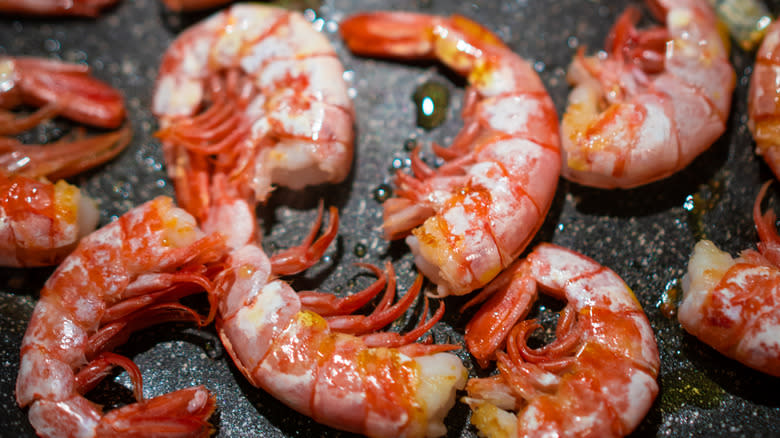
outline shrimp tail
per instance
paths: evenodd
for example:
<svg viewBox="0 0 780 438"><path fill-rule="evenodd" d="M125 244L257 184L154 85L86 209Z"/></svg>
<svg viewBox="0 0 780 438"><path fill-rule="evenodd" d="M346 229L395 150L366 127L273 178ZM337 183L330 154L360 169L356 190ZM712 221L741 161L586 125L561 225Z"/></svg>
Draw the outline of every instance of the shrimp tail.
<svg viewBox="0 0 780 438"><path fill-rule="evenodd" d="M342 36L350 50L360 55L406 59L438 59L447 48L440 44L446 40L439 37L437 25L442 21L466 35L481 47L507 48L503 42L487 28L472 20L460 15L454 15L446 19L423 14L400 12L380 12L375 12L354 14L342 22L340 28ZM455 57L457 52L451 51L449 57Z"/></svg>
<svg viewBox="0 0 780 438"><path fill-rule="evenodd" d="M22 57L12 58L0 56L0 71L12 77L12 87L8 90L0 93L0 107L9 108L24 104L40 107L49 104L56 105L56 114L74 121L96 127L110 129L119 128L125 117L124 99L121 94L111 86L89 75L89 67L57 61Z"/></svg>
<svg viewBox="0 0 780 438"><path fill-rule="evenodd" d="M51 180L67 178L102 164L112 159L125 149L130 142L132 135L131 127L127 125L114 132L83 138L81 134L77 132L75 140L62 140L46 145L25 145L13 139L0 139L0 171L32 178L46 177Z"/></svg>
<svg viewBox="0 0 780 438"><path fill-rule="evenodd" d="M493 357L495 352L502 346L512 327L527 316L531 305L537 298L536 282L529 276L527 263L516 262L485 287L484 291L491 294L490 298L480 308L466 326L465 338L468 349L482 367L486 366ZM482 293L474 299L481 298Z"/></svg>

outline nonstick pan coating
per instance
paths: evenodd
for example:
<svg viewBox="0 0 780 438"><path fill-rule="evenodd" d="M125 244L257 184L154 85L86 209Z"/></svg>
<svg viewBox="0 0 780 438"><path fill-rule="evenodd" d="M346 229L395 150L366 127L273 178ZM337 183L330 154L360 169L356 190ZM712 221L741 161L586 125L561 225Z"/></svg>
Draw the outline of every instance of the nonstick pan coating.
<svg viewBox="0 0 780 438"><path fill-rule="evenodd" d="M560 180L553 206L534 242L551 241L584 253L617 272L636 293L655 330L661 357L660 393L650 411L633 436L780 436L780 379L765 376L721 355L683 331L676 320L661 313L664 294L672 295L684 273L694 243L704 236L733 254L753 246L756 238L750 210L761 183L774 177L754 151L755 146L746 125L746 94L754 56L734 46L731 54L738 81L726 134L687 168L665 180L632 190L597 190ZM459 128L464 82L437 65L387 62L356 57L346 51L337 33L337 23L352 11L388 8L384 1L333 0L324 2L297 2L316 11L316 22L335 44L355 94L357 140L356 160L349 178L342 184L301 191L276 190L269 203L258 210L268 253L300 241L315 215L318 201L338 207L342 219L339 236L323 261L306 273L292 279L293 288L348 293L372 281L354 262L393 263L404 292L416 275L410 254L402 242L388 243L381 237L381 203L375 199L376 189L390 183L394 168L408 163L404 142L413 138L423 146L423 156L431 160L431 141L447 145ZM22 18L0 16L0 54L41 56L87 63L93 71L125 94L134 136L129 148L113 161L73 180L99 201L103 225L137 204L162 194L174 195L165 173L160 146L153 134L158 126L150 111L151 95L161 54L182 29L206 14L169 14L157 0L125 0L96 19ZM187 325L167 324L137 333L120 352L133 358L142 370L147 397L202 383L215 392L219 408L212 420L220 437L333 437L350 435L326 428L293 411L245 381L222 348L212 328L198 329ZM625 7L638 1L535 0L453 2L442 0L392 1L392 8L440 14L460 13L481 22L501 36L517 52L534 63L562 115L568 90L565 69L577 49L584 46L591 53L600 48L611 24ZM22 337L40 288L52 269L1 269L0 274L0 378L0 436L35 436L24 411L16 406L13 395ZM429 132L415 126L413 88L430 78L446 85L453 95L447 121ZM90 399L109 407L133 401L127 374L118 371L89 395ZM447 299L447 316L433 331L436 342L460 342L469 315L457 312L464 299ZM469 410L459 402L447 418L449 437L476 437L476 430L469 425ZM55 120L25 136L29 142L56 138L71 125ZM465 351L459 352L473 376L490 374L494 369L480 370ZM543 301L536 312L546 320L552 319L546 309L560 309L560 302ZM413 312L392 328L407 328L418 315ZM771 204L777 206L778 186L770 188ZM768 4L777 12L777 1Z"/></svg>

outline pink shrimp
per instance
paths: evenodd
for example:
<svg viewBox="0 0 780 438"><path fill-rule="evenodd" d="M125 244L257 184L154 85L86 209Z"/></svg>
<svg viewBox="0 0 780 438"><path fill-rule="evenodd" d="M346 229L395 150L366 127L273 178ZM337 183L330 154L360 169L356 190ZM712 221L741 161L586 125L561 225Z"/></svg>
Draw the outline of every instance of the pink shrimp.
<svg viewBox="0 0 780 438"><path fill-rule="evenodd" d="M340 299L328 294L313 291L296 293L287 283L277 278L278 269L253 239L255 219L246 200L222 201L212 211L204 227L230 231L229 241L234 247L224 269L216 279L219 298L217 329L222 341L237 367L253 385L261 388L290 407L328 426L373 437L431 437L445 435L444 417L455 402L455 393L465 385L467 373L457 356L444 352L457 346L412 343L443 316L443 304L433 317L405 334L375 332L401 315L414 301L422 286L422 276L398 303L390 305L395 291L395 279L388 263L388 279L376 268L371 269L381 278L362 292ZM386 280L388 285L381 301L369 316L359 316L350 314L370 301L380 291ZM422 318L428 315L427 298Z"/></svg>
<svg viewBox="0 0 780 438"><path fill-rule="evenodd" d="M780 22L775 21L768 29L761 45L757 53L750 85L748 97L748 111L749 119L748 124L757 145L757 153L762 156L777 178L780 178L780 93L777 86L780 75L777 68L780 63Z"/></svg>
<svg viewBox="0 0 780 438"><path fill-rule="evenodd" d="M58 16L65 15L91 17L96 17L104 10L116 4L119 0L0 0L0 13L30 15Z"/></svg>
<svg viewBox="0 0 780 438"><path fill-rule="evenodd" d="M540 244L523 260L519 261L487 287L495 293L466 326L466 340L470 350L481 362L496 357L500 373L490 377L469 379L466 389L469 395L463 399L473 410L471 421L484 437L539 436L594 437L623 436L634 430L648 411L659 389L656 381L660 364L657 346L649 321L631 290L615 272L580 254L551 244ZM538 349L528 348L527 339L540 325L531 319L514 325L527 315L537 294L537 287L554 297L566 300L567 305L558 320L555 341ZM506 352L496 350L505 342Z"/></svg>
<svg viewBox="0 0 780 438"><path fill-rule="evenodd" d="M45 284L22 342L20 367L16 383L16 399L20 407L29 406L29 419L38 434L43 437L168 436L208 436L211 429L207 422L215 407L215 400L203 386L195 387L144 400L139 370L131 360L110 352L135 330L166 321L195 321L203 325L209 321L176 302L179 298L202 290L213 291L209 277L224 258L227 248L221 235L204 235L188 213L172 206L170 198L161 197L133 209L115 221L84 238L75 251L66 258ZM137 403L122 407L105 414L83 396L111 371L115 365L124 368L132 379Z"/></svg>
<svg viewBox="0 0 780 438"><path fill-rule="evenodd" d="M703 240L697 243L688 264L688 271L683 281L683 297L678 310L678 320L687 331L725 355L755 369L774 376L780 376L780 298L777 285L780 281L780 238L775 227L775 214L771 211L761 215L761 203L770 184L766 183L760 191L755 202L753 214L759 237L758 251L750 249L743 251L735 260L727 253L720 250L711 241Z"/></svg>
<svg viewBox="0 0 780 438"><path fill-rule="evenodd" d="M707 0L647 0L648 5L666 26L639 31L634 26L639 18L639 9L629 8L617 21L608 38L606 56L584 57L582 51L574 58L567 76L574 87L569 96L568 105L561 124L564 158L563 177L584 185L605 188L630 188L650 183L669 176L685 167L719 138L725 130L735 83L735 74L713 12Z"/></svg>
<svg viewBox="0 0 780 438"><path fill-rule="evenodd" d="M27 145L10 136L31 128L47 119L60 116L102 128L116 128L124 121L125 111L122 97L116 90L90 76L88 67L41 59L0 57L0 124L0 185L3 195L0 199L0 266L35 266L56 264L73 248L79 239L93 230L97 224L98 214L94 202L77 188L62 181L52 184L43 178L54 180L71 176L105 162L114 157L126 147L131 137L129 125L116 131L84 138L80 133L73 139L64 139L49 145ZM20 116L8 111L22 104L41 106L39 110L28 116Z"/></svg>
<svg viewBox="0 0 780 438"><path fill-rule="evenodd" d="M514 53L486 28L462 16L448 18L401 12L376 12L353 15L341 23L341 32L349 48L358 54L407 59L438 59L469 79L463 111L464 127L448 149L434 146L434 152L448 162L435 170L425 165L415 152L412 158L414 176L399 171L395 178L397 196L384 202L384 232L387 239L404 238L414 254L418 269L438 285L438 296L466 294L485 285L521 253L542 224L553 199L561 165L557 116L553 104L537 74L529 64Z"/></svg>
<svg viewBox="0 0 780 438"><path fill-rule="evenodd" d="M224 185L219 189L230 197L252 203L265 200L275 184L297 189L310 185L341 182L350 171L353 153L353 109L343 77L343 68L328 40L299 13L260 4L236 4L212 16L182 33L167 50L163 58L153 98L153 111L160 119L161 130L157 135L162 141L169 174L175 185L178 203L201 220L206 216L213 201L214 180L223 174Z"/></svg>

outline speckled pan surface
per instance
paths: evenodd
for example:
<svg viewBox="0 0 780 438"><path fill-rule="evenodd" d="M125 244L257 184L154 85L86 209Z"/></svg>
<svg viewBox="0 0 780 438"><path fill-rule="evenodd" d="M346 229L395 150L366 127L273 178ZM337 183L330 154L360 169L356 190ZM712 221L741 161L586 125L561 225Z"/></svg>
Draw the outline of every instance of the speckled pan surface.
<svg viewBox="0 0 780 438"><path fill-rule="evenodd" d="M662 362L659 397L633 436L780 436L780 379L767 377L725 358L682 331L675 319L666 318L659 309L664 294L682 277L694 242L704 235L733 254L754 244L751 207L760 184L773 176L755 154L746 123L746 93L753 55L735 49L732 58L739 78L727 134L685 170L664 181L630 191L606 191L587 188L561 180L554 204L536 241L551 241L581 252L616 271L632 287L648 315L657 337ZM358 58L345 51L336 31L341 18L353 11L386 7L383 1L329 0L316 8L315 23L332 40L346 68L358 115L356 161L346 183L297 193L280 189L259 213L265 232L264 246L270 251L297 242L311 223L319 198L340 209L342 221L339 237L322 262L292 282L295 289L317 289L347 293L371 281L353 263L393 261L403 290L411 284L415 272L404 244L385 242L380 235L381 205L373 196L376 188L389 182L394 168L408 163L404 142L412 137L424 145L424 155L430 157L430 141L447 144L460 127L459 115L463 83L435 65L398 64ZM74 180L100 201L103 223L158 194L173 194L166 179L159 145L152 135L157 127L149 108L160 56L181 29L204 15L169 15L156 0L127 0L97 19L20 19L0 16L0 54L45 56L89 64L96 75L125 92L135 136L129 148L114 161ZM121 352L132 357L142 369L147 397L202 383L215 392L219 407L213 420L219 437L332 437L349 435L323 427L289 409L245 381L220 346L213 329L201 330L184 325L166 325L139 332ZM465 2L421 0L392 2L394 8L444 14L459 12L487 25L536 66L561 113L568 93L564 70L578 47L599 48L614 18L632 1L532 0ZM21 339L48 269L20 270L0 269L0 436L35 436L25 416L12 399ZM428 79L440 80L452 90L453 102L445 125L428 132L416 127L412 94L416 85ZM126 373L116 373L89 396L108 406L132 400ZM436 341L459 341L468 318L455 311L463 301L449 300L447 315L434 331ZM447 419L450 437L475 437L466 406L458 404ZM28 137L54 138L68 125L56 121L37 130ZM473 375L491 372L478 370L465 352L459 352ZM560 308L555 302L544 302L541 307ZM769 4L777 12L780 1Z"/></svg>

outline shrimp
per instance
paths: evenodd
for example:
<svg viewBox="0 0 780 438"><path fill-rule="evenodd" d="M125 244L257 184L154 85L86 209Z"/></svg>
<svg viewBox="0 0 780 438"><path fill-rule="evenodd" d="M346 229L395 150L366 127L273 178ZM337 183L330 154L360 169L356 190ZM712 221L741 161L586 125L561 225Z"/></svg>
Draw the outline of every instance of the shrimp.
<svg viewBox="0 0 780 438"><path fill-rule="evenodd" d="M617 274L583 255L552 244L540 244L525 258L503 273L489 287L495 293L466 326L466 341L472 354L480 360L496 358L500 373L490 377L469 379L466 389L468 394L463 400L473 409L471 420L483 437L532 436L624 436L634 430L648 411L659 390L656 380L660 364L657 344L647 318L634 294ZM555 341L538 349L528 348L527 339L541 325L531 320L516 322L526 316L537 293L537 286L554 297L566 300L566 307L559 316ZM506 351L496 351L505 341Z"/></svg>
<svg viewBox="0 0 780 438"><path fill-rule="evenodd" d="M396 279L389 264L387 280L378 268L371 268L380 278L370 288L340 300L329 294L311 291L296 293L289 284L277 278L278 269L253 239L254 218L245 200L223 200L211 212L205 228L228 230L228 240L234 247L224 268L215 281L219 302L216 325L219 336L237 367L253 385L261 388L290 407L328 426L373 437L431 437L445 435L444 417L455 402L455 392L465 386L467 372L457 356L445 352L458 346L412 343L443 316L443 304L433 317L405 334L374 332L402 315L419 293L422 285L421 275L398 303L391 305ZM380 291L386 280L388 285L380 302L372 313L366 316L350 315ZM427 297L423 317L427 316Z"/></svg>
<svg viewBox="0 0 780 438"><path fill-rule="evenodd" d="M4 195L0 199L0 265L17 267L50 265L58 263L75 245L80 238L95 229L98 221L98 214L94 201L75 187L61 180L54 184L47 181L68 177L108 161L122 151L129 144L131 132L128 126L111 132L84 138L78 133L75 139L64 139L48 145L26 145L11 136L31 128L47 119L60 116L102 128L117 128L124 121L125 111L122 97L116 90L89 75L89 69L84 66L40 59L0 57L0 128L0 189ZM8 110L23 104L40 106L39 110L28 116L18 116Z"/></svg>
<svg viewBox="0 0 780 438"><path fill-rule="evenodd" d="M224 175L222 191L231 198L257 202L265 202L275 184L297 189L311 185L342 182L350 172L352 160L354 112L343 77L343 68L328 40L299 13L259 4L237 4L215 14L185 31L174 41L163 57L153 99L153 112L159 117L161 128L157 135L162 142L169 175L174 183L178 203L201 220L206 217L215 197L210 192L218 175Z"/></svg>
<svg viewBox="0 0 780 438"><path fill-rule="evenodd" d="M62 180L55 184L19 176L8 176L0 172L0 248L0 266L22 267L55 265L74 249L78 241L97 226L99 214L94 202L77 188Z"/></svg>
<svg viewBox="0 0 780 438"><path fill-rule="evenodd" d="M210 276L225 256L227 247L222 236L204 234L197 226L194 218L181 209L173 207L171 198L160 197L131 210L114 222L85 237L74 252L69 255L46 282L22 341L20 366L16 384L16 400L20 407L29 406L29 418L38 435L48 437L105 436L208 436L211 429L207 422L215 407L215 401L206 388L199 386L145 400L143 395L140 371L130 359L110 352L135 330L165 321L195 321L202 325L209 321L177 302L179 298L204 290L214 292ZM137 402L106 413L82 396L110 372L115 365L124 368L132 379Z"/></svg>
<svg viewBox="0 0 780 438"><path fill-rule="evenodd" d="M749 89L748 100L748 125L752 133L757 146L757 153L762 156L776 177L780 179L780 123L778 123L778 114L780 114L780 106L778 102L780 93L776 85L780 77L778 73L778 64L780 64L780 25L776 20L768 29L765 37L757 53Z"/></svg>
<svg viewBox="0 0 780 438"><path fill-rule="evenodd" d="M11 14L54 16L68 15L73 16L92 17L96 17L104 10L116 4L119 0L0 0L0 13Z"/></svg>
<svg viewBox="0 0 780 438"><path fill-rule="evenodd" d="M696 244L688 265L688 271L683 280L683 297L678 310L678 319L685 330L723 354L759 371L775 376L780 376L780 301L777 285L780 280L780 238L775 227L775 212L761 213L761 203L770 184L766 182L760 191L755 202L753 213L759 238L758 251L751 249L744 250L736 260L727 253L718 249L712 241L702 240Z"/></svg>
<svg viewBox="0 0 780 438"><path fill-rule="evenodd" d="M608 38L606 56L584 57L582 49L575 57L568 71L568 79L574 87L568 97L568 105L561 123L564 163L562 173L565 178L584 185L602 188L632 188L665 178L685 167L719 138L725 129L736 79L712 9L706 0L648 0L648 5L665 25L639 31L634 27L640 16L637 8L628 8L614 26Z"/></svg>
<svg viewBox="0 0 780 438"><path fill-rule="evenodd" d="M412 157L412 175L400 171L395 175L396 196L384 202L383 228L386 239L404 238L414 254L417 267L437 285L437 296L462 295L484 286L521 253L540 227L551 205L559 176L561 164L557 115L553 103L536 73L527 62L515 54L487 29L461 15L448 18L401 12L375 12L354 15L343 21L339 27L348 47L357 54L408 59L438 59L469 80L463 110L464 126L449 148L434 146L435 153L447 162L435 170L424 164L415 151Z"/></svg>

